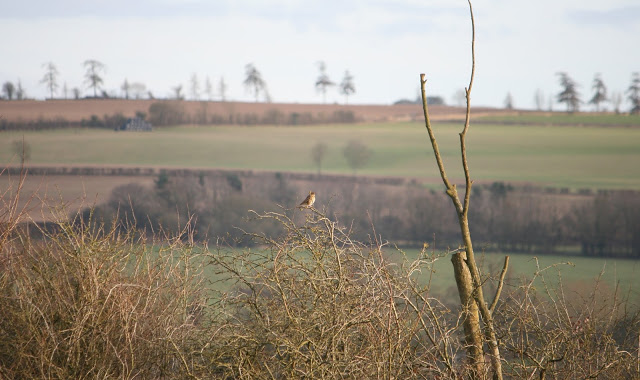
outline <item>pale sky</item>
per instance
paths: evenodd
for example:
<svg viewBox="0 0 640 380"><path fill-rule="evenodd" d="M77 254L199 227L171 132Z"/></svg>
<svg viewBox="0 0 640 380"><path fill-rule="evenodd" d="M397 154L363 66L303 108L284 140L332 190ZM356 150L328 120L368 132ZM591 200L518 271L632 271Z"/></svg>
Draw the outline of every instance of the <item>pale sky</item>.
<svg viewBox="0 0 640 380"><path fill-rule="evenodd" d="M346 69L353 75L357 92L349 99L352 104L389 104L401 98L416 98L419 86L419 73L427 73L429 95L440 95L451 105L456 91L468 85L471 65L470 58L471 29L467 1L460 0L171 0L0 0L0 45L3 49L0 65L0 83L21 81L28 96L43 99L48 91L39 83L44 74L43 63L53 62L59 70L59 86L80 87L85 95L91 92L83 84L85 70L82 63L89 58L105 63L104 88L110 93L120 96L123 80L143 83L157 97L171 96L173 87L182 84L186 95L190 93L190 78L196 73L202 93L207 76L216 86L222 76L227 84L227 99L253 101L243 86L245 64L253 63L262 74L274 102L321 103L323 98L313 87L318 74L318 61L325 61L330 79L340 83ZM625 92L634 71L640 71L640 2L636 0L540 0L534 1L478 0L473 2L476 26L476 74L471 105L502 107L507 93L511 92L516 108L534 108L534 92L540 88L548 99L560 91L556 72L565 71L580 85L583 101L589 101L594 74L600 73L610 92ZM334 87L327 95L327 102L344 102L343 98ZM554 109L565 109L556 103Z"/></svg>

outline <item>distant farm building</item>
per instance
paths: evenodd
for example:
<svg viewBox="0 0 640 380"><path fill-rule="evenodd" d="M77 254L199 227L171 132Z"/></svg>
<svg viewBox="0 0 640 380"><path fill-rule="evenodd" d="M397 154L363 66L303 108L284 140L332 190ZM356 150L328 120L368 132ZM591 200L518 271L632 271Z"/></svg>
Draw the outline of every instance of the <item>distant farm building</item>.
<svg viewBox="0 0 640 380"><path fill-rule="evenodd" d="M120 126L119 130L124 131L152 131L152 125L148 122L143 119L137 117L135 118L131 118L127 119L125 123Z"/></svg>

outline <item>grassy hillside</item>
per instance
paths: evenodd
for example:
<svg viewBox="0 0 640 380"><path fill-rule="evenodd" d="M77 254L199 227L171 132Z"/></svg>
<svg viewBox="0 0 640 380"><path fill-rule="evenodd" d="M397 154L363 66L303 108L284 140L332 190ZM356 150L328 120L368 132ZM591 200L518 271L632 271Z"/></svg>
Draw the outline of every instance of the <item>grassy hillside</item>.
<svg viewBox="0 0 640 380"><path fill-rule="evenodd" d="M343 156L343 150L349 140L360 140L374 152L370 161L358 174L388 176L405 176L437 179L438 175L426 132L423 124L406 122L352 125L328 125L301 127L185 127L157 128L153 133L117 133L109 130L79 129L20 133L4 132L0 141L0 160L3 164L19 162L12 146L13 142L24 137L31 147L31 164L160 166L316 172L310 153L312 146L319 141L329 146L322 170L332 173L352 173ZM534 182L544 186L582 188L640 188L640 129L630 128L527 126L477 124L472 126L468 135L468 151L473 177L480 181ZM459 124L436 124L436 133L451 178L461 178L458 151Z"/></svg>

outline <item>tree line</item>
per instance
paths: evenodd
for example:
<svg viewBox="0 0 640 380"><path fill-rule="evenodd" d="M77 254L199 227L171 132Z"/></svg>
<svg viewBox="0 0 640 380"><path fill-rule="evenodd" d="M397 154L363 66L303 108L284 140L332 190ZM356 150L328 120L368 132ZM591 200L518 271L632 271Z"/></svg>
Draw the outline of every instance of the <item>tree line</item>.
<svg viewBox="0 0 640 380"><path fill-rule="evenodd" d="M633 114L640 113L640 72L633 72L628 88L623 92L609 92L600 73L595 74L591 87L591 97L585 102L577 82L566 72L558 72L557 74L561 90L555 96L548 99L548 110L553 110L553 103L565 104L567 113L580 112L580 106L584 104L592 105L595 112L606 110L605 104L609 104L616 113L622 112L621 107L625 99L629 102L630 106L628 111ZM87 97L100 98L119 97L104 89L104 78L106 67L101 61L90 59L83 62L85 70L83 88L77 87L68 88L66 82L60 85L60 74L54 62L43 63L44 74L40 81L45 87L51 99L57 96L67 99L70 95L74 99L80 99L84 89L91 91ZM170 88L170 95L166 98L181 100L190 99L227 101L228 84L222 76L216 84L207 75L201 87L201 80L194 72L189 79L189 94L185 94L185 88L182 83ZM331 87L336 87L340 95L344 96L344 103L348 105L349 97L356 92L353 75L346 69L340 83L334 82L327 73L327 65L323 60L317 63L319 72L314 84L317 93L322 94L323 104L327 99L327 93ZM245 66L243 85L246 91L252 94L256 102L261 99L268 103L272 101L267 84L261 73L252 62ZM119 88L123 99L155 99L154 93L142 82L131 82L126 77ZM27 93L20 80L15 83L6 80L2 85L1 99L12 100L22 100L27 98ZM545 95L539 88L534 95L535 109L542 111L545 107ZM509 91L504 100L504 108L509 109L515 108L513 95ZM464 103L464 92L459 90L453 96L454 103L460 105ZM444 98L432 95L430 105L445 104ZM415 101L404 99L397 101L398 104L413 103L421 103L418 96Z"/></svg>
<svg viewBox="0 0 640 380"><path fill-rule="evenodd" d="M535 253L539 254L570 253L596 257L614 256L640 258L640 193L632 191L602 191L595 194L585 190L580 194L528 188L517 188L501 182L483 185L476 184L470 198L474 205L469 214L469 220L477 247L490 251ZM159 174L153 189L134 184L115 189L108 202L85 214L99 216L107 221L114 217L124 221L136 220L138 229L156 231L161 227L174 231L180 227L179 219L191 214L196 221L195 237L200 240L230 237L233 244L241 244L242 231L248 227L247 210L277 211L280 205L291 208L299 202L300 194L309 193L298 181L292 181L280 173L275 173L272 178L249 178L233 174L211 177L204 174L173 176L166 174ZM310 184L318 195L318 206L350 228L355 239L368 241L373 230L384 239L398 245L420 247L426 242L440 249L459 246L460 242L457 220L449 208L446 194L411 184L388 186L366 183L356 177L339 180L317 176ZM344 147L345 159L349 161L351 155L367 159L366 147L362 147L356 142L351 142ZM358 162L349 162L354 171L358 169ZM278 230L268 229L269 233L277 234Z"/></svg>
<svg viewBox="0 0 640 380"><path fill-rule="evenodd" d="M330 112L292 112L286 113L276 108L267 109L263 113L251 112L240 113L231 111L220 113L208 111L205 102L199 110L192 112L188 112L180 101L160 100L152 103L146 111L140 110L136 111L135 117L148 121L155 126L163 126L187 124L194 125L305 125L335 123L352 123L362 120L350 109L341 109ZM62 117L46 118L40 117L34 120L7 120L0 117L0 131L21 130L43 130L76 127L118 129L131 116L126 116L122 113L113 113L115 114L92 115L79 121L72 121Z"/></svg>
<svg viewBox="0 0 640 380"><path fill-rule="evenodd" d="M84 88L91 91L92 94L85 97L102 98L118 97L104 89L104 76L107 68L101 61L90 59L82 62L85 69L84 82ZM216 86L207 75L202 89L197 74L193 73L189 81L189 99L194 100L201 100L204 92L206 99L210 101L217 97L218 101L227 101L228 84L222 76ZM68 99L70 91L74 99L80 99L83 90L79 87L68 88L66 82L60 88L60 73L53 62L48 62L42 65L45 72L39 83L46 87L50 100L61 94L64 99ZM263 76L253 63L245 65L245 78L243 82L246 91L252 93L257 103L262 97L267 103L272 100ZM131 82L126 78L120 87L122 99L155 99L154 95L142 82ZM26 92L19 79L15 85L10 81L3 82L1 99L12 100L22 100L27 98ZM326 72L326 64L322 61L318 63L320 73L315 83L316 92L322 93L324 103L326 103L326 95L329 88L336 85L330 78ZM349 103L348 98L356 92L353 75L346 69L343 79L338 86L339 93L345 97L345 104ZM170 98L184 101L186 97L182 83L172 87Z"/></svg>
<svg viewBox="0 0 640 380"><path fill-rule="evenodd" d="M585 104L592 105L595 112L606 111L605 104L610 104L615 113L620 113L624 98L622 92L615 92L609 93L608 89L600 73L595 73L591 87L591 97L585 102L578 83L566 72L558 72L557 74L561 91L554 96L549 98L548 110L553 111L554 98L557 103L566 105L566 112L570 113L579 112L581 105ZM630 105L628 112L631 114L636 114L640 113L640 72L634 72L631 77L630 84L624 92L626 99ZM536 109L540 111L544 109L545 105L545 98L542 90L538 89L535 93L534 98ZM513 98L509 92L504 101L505 108L509 109L513 109Z"/></svg>

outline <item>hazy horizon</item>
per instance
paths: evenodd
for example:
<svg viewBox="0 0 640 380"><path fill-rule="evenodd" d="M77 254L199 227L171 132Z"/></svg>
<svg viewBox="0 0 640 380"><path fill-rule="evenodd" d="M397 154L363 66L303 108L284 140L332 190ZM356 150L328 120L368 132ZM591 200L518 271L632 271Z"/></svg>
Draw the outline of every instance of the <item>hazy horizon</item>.
<svg viewBox="0 0 640 380"><path fill-rule="evenodd" d="M253 101L253 96L243 88L244 66L252 62L263 75L274 103L322 103L323 99L313 86L318 75L318 61L325 61L330 79L339 84L348 69L354 77L356 93L349 98L350 104L390 104L402 98L415 99L419 86L419 73L427 73L428 95L442 96L449 105L455 105L453 94L468 85L471 65L470 58L471 27L467 2L398 0L394 1L316 1L304 2L292 0L261 1L145 0L133 3L120 0L105 2L27 0L22 2L3 2L0 27L6 57L0 64L0 82L21 82L28 96L41 99L48 95L44 84L39 83L45 72L42 64L53 61L59 72L57 97L63 97L62 88L81 88L83 96L92 93L83 83L85 70L82 63L89 58L105 63L104 88L109 94L120 96L123 81L143 83L156 97L170 97L174 86L183 85L183 93L190 99L190 79L194 73L199 81L201 99L207 99L204 89L206 77L210 79L216 92L221 76L226 81L228 100ZM640 70L640 6L632 0L617 0L606 3L574 0L560 3L545 0L535 3L497 1L489 3L473 2L476 27L476 73L471 105L502 107L507 93L512 93L515 108L534 108L534 93L539 89L545 94L545 110L550 98L560 91L556 72L565 71L577 82L585 103L592 97L591 86L595 74L600 73L609 91L623 93L630 84L632 73ZM344 97L333 87L327 94L327 103L344 103ZM564 109L556 103L554 109Z"/></svg>

